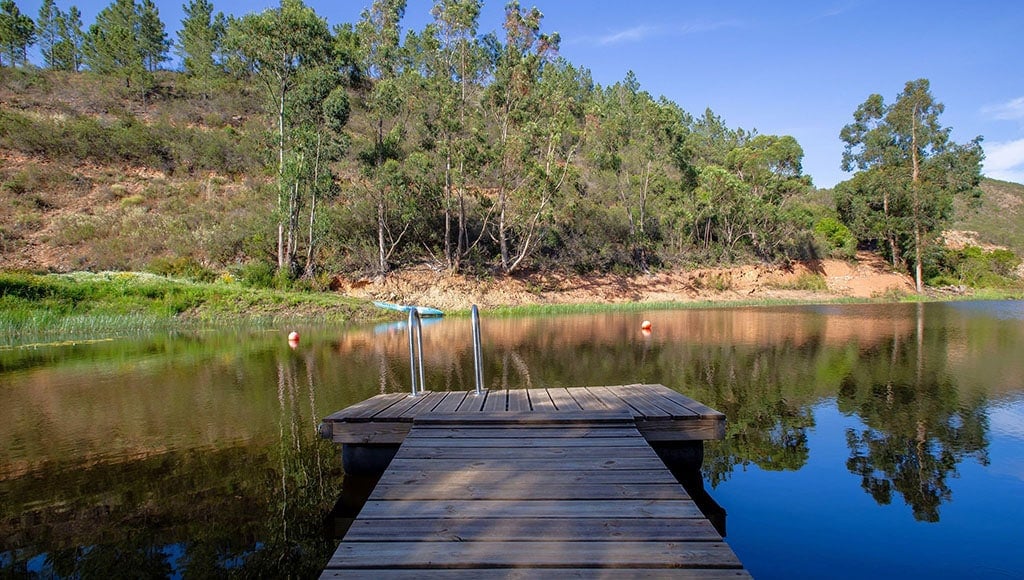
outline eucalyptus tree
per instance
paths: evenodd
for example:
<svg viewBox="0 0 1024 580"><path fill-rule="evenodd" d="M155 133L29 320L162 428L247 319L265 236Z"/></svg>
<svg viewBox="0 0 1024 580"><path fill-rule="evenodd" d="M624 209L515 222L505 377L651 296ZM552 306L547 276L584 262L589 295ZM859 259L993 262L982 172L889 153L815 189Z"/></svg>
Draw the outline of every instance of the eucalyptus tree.
<svg viewBox="0 0 1024 580"><path fill-rule="evenodd" d="M282 0L278 7L246 15L230 23L225 36L225 46L231 53L236 66L257 80L266 98L266 103L276 122L278 197L276 206L277 236L277 263L279 272L293 273L295 266L295 245L285 241L295 239L297 222L292 216L299 203L293 198L299 194L294 182L286 172L286 161L290 153L289 133L292 128L292 121L289 117L287 105L290 94L306 70L331 61L333 41L326 22L300 0Z"/></svg>
<svg viewBox="0 0 1024 580"><path fill-rule="evenodd" d="M527 207L525 196L529 194L528 188L532 185L524 165L537 146L535 128L538 112L538 86L544 66L557 52L560 39L558 33L548 34L540 32L543 15L537 8L523 10L517 1L513 0L506 5L504 22L505 40L503 44L491 40L494 75L484 99L491 130L492 164L492 186L496 192L497 230L496 237L499 247L501 269L507 273L512 272L526 254L523 249L529 249L531 226L537 222L529 213L517 215L516 209L542 211L544 207Z"/></svg>
<svg viewBox="0 0 1024 580"><path fill-rule="evenodd" d="M881 95L873 94L854 111L854 122L844 127L839 136L846 143L841 166L847 171L854 169L875 174L875 179L862 179L859 185L881 194L884 231L875 233L888 244L894 265L903 264L903 253L908 249L914 251L914 273L917 292L923 292L923 250L929 239L951 214L953 195L976 190L981 178L981 136L963 145L950 141L950 128L942 127L938 120L945 107L933 98L927 78L908 82L892 104L887 105ZM862 205L867 201L858 196L845 199L846 205Z"/></svg>
<svg viewBox="0 0 1024 580"><path fill-rule="evenodd" d="M402 67L406 62L402 44L400 23L405 11L406 0L375 0L369 8L364 10L355 30L360 50L361 68L370 80L369 90L365 92L362 104L368 112L369 125L364 132L364 142L358 155L362 170L363 187L375 206L377 247L377 270L384 275L389 269L388 260L400 243L415 217L410 205L412 201L405 186L406 177L401 163L404 126L410 111L408 104L408 83L417 74ZM392 226L396 218L402 230L396 233Z"/></svg>
<svg viewBox="0 0 1024 580"><path fill-rule="evenodd" d="M664 100L656 101L647 93L640 90L640 85L634 73L629 70L625 79L606 89L599 113L600 129L600 150L595 160L602 171L611 175L619 206L624 213L628 229L630 254L635 268L647 272L653 244L651 225L657 218L651 212L654 199L680 187L673 156L682 137L682 113L674 105Z"/></svg>
<svg viewBox="0 0 1024 580"><path fill-rule="evenodd" d="M752 219L747 225L750 243L756 253L762 258L770 258L794 242L796 231L801 225L793 220L787 211L786 203L807 193L811 187L810 178L802 173L803 150L795 138L788 136L764 135L754 135L748 141L730 151L726 157L726 166L749 187L748 203L754 207L746 214Z"/></svg>
<svg viewBox="0 0 1024 580"><path fill-rule="evenodd" d="M344 131L350 112L347 90L342 83L342 75L329 64L304 70L289 98L285 108L294 125L289 134L289 148L291 153L286 164L286 171L293 194L288 197L288 222L285 253L293 262L298 244L298 231L301 202L305 201L308 211L306 256L303 276L310 279L316 272L317 220L319 201L336 189L334 176L329 164L340 159L348 143Z"/></svg>
<svg viewBox="0 0 1024 580"><path fill-rule="evenodd" d="M35 25L31 18L21 12L13 0L1 0L0 5L0 67L4 64L5 56L8 66L26 65L27 61L27 48L36 42L36 30Z"/></svg>

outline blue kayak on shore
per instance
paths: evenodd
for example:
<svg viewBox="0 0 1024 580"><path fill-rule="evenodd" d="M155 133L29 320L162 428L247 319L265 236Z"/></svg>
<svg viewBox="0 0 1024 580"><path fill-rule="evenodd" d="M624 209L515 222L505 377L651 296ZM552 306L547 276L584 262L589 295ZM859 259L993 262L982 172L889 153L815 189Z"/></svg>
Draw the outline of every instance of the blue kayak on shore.
<svg viewBox="0 0 1024 580"><path fill-rule="evenodd" d="M381 308L407 313L411 310L416 310L421 317L438 317L443 316L443 311L432 307L404 305L380 301L373 301L374 305Z"/></svg>

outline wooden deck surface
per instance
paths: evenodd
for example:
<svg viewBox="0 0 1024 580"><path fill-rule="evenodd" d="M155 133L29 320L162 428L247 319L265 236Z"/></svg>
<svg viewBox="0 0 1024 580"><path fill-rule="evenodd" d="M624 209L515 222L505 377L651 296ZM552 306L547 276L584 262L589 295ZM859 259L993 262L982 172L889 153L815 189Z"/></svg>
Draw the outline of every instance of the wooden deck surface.
<svg viewBox="0 0 1024 580"><path fill-rule="evenodd" d="M589 387L487 390L478 396L471 391L428 392L415 397L402 393L378 395L330 415L323 420L326 437L343 444L399 444L405 439L415 419L427 415L453 415L460 419L482 413L532 414L536 413L566 415L597 412L621 411L629 414L646 440L651 442L715 440L723 438L725 431L725 415L662 385L626 385Z"/></svg>
<svg viewBox="0 0 1024 580"><path fill-rule="evenodd" d="M457 405L452 413L428 413L415 418L404 441L324 571L321 578L724 578L749 577L739 560L674 478L638 430L632 409L593 411L510 413L506 411L460 413ZM380 412L398 403L378 406Z"/></svg>

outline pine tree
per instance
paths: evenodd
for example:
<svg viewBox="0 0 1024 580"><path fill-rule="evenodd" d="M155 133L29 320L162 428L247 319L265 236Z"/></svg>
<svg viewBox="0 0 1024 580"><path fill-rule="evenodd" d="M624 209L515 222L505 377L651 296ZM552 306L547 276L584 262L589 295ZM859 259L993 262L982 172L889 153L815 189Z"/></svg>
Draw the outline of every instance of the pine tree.
<svg viewBox="0 0 1024 580"><path fill-rule="evenodd" d="M60 13L57 20L58 34L58 41L54 47L53 52L54 61L51 66L56 69L78 72L84 61L83 51L85 35L82 29L81 13L76 6L71 6L67 13Z"/></svg>
<svg viewBox="0 0 1024 580"><path fill-rule="evenodd" d="M222 13L213 16L213 4L208 0L192 0L184 6L185 18L181 21L182 26L178 33L178 42L176 51L182 59L184 69L186 74L197 82L204 94L208 93L207 89L211 81L222 75L222 70L217 61L216 56L220 51L225 32L225 20Z"/></svg>
<svg viewBox="0 0 1024 580"><path fill-rule="evenodd" d="M27 50L29 46L35 43L36 37L35 26L31 18L21 13L13 0L2 0L0 4L0 66L4 65L5 57L8 65L12 66L23 65L27 62Z"/></svg>
<svg viewBox="0 0 1024 580"><path fill-rule="evenodd" d="M138 39L140 52L146 69L151 72L156 71L162 62L169 60L168 53L171 43L166 33L164 24L159 17L159 12L152 0L143 0L142 5L137 5L139 24L139 34Z"/></svg>
<svg viewBox="0 0 1024 580"><path fill-rule="evenodd" d="M40 8L36 24L36 33L45 66L52 69L58 68L56 64L56 53L60 40L60 22L64 15L52 0L44 0Z"/></svg>
<svg viewBox="0 0 1024 580"><path fill-rule="evenodd" d="M86 40L86 64L96 73L122 76L125 80L128 88L141 85L143 89L151 81L144 65L143 53L137 40L140 36L140 23L138 7L133 0L115 0L112 4L105 8L97 15L95 23L90 27Z"/></svg>

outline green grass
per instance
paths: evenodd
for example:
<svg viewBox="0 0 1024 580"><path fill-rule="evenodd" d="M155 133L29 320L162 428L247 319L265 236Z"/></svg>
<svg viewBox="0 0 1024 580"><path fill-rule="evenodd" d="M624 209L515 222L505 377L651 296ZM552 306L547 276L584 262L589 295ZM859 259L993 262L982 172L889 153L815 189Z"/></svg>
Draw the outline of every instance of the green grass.
<svg viewBox="0 0 1024 580"><path fill-rule="evenodd" d="M368 303L331 294L246 288L234 282L199 283L144 273L114 272L41 275L18 273L0 273L0 345L6 345L81 339L85 340L155 331L229 324L271 325L289 321L337 323L376 319L381 315Z"/></svg>

